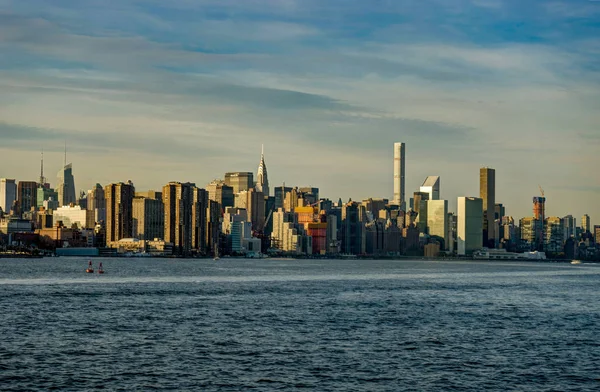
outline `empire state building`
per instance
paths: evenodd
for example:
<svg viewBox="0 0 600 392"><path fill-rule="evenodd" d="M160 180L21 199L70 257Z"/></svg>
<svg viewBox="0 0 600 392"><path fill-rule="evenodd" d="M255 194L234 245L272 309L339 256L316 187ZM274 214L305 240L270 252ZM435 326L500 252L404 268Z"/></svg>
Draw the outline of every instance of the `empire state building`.
<svg viewBox="0 0 600 392"><path fill-rule="evenodd" d="M270 192L268 180L267 169L264 158L264 146L262 146L261 151L261 157L257 173L257 179L256 183L255 188L257 192L262 192L265 197L268 197Z"/></svg>

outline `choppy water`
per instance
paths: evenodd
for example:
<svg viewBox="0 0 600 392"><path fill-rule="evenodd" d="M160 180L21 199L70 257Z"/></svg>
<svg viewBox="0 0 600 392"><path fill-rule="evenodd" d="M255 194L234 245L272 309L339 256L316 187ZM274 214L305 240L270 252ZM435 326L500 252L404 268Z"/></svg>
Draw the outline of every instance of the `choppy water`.
<svg viewBox="0 0 600 392"><path fill-rule="evenodd" d="M600 265L578 265L547 263L486 263L464 262L337 260L220 260L102 259L106 275L85 274L86 259L50 258L38 260L0 260L0 390L217 390L309 390L398 391L478 390L565 391L600 390Z"/></svg>

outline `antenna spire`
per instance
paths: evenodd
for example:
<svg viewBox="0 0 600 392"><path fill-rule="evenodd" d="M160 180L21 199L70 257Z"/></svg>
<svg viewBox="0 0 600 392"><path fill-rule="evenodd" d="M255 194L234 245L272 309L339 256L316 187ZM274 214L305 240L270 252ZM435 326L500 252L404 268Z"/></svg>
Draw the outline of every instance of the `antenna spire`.
<svg viewBox="0 0 600 392"><path fill-rule="evenodd" d="M41 165L40 180L39 178L40 185L42 185L43 186L45 182L44 171L43 151L43 149L42 147L41 156Z"/></svg>
<svg viewBox="0 0 600 392"><path fill-rule="evenodd" d="M264 156L264 144L261 144L261 156Z"/></svg>

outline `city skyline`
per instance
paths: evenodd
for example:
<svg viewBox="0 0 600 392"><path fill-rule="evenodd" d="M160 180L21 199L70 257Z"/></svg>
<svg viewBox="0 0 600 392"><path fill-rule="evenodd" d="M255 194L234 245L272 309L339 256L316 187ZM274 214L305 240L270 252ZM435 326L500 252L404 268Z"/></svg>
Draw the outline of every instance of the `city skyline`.
<svg viewBox="0 0 600 392"><path fill-rule="evenodd" d="M310 186L317 186L321 191L321 197L327 198L335 201L340 198L346 203L349 199L358 201L370 198L386 198L393 204L393 168L391 168L388 179L390 190L387 195L373 194L357 185L355 190L366 196L354 197L346 195L327 195L322 190L329 188L325 185L311 182ZM470 188L478 188L470 193L457 194L449 197L445 188L440 191L440 199L444 200L448 200L448 211L456 213L458 210L458 206L457 202L459 197L479 197L481 183L480 179L482 169L491 169L495 172L494 168L481 167L475 169L474 173L471 174L474 186ZM115 183L131 181L136 187L136 189L147 190L155 190L160 189L165 185L158 181L141 183L136 181L136 179L126 175L121 174L120 177L116 175L113 179L103 183L99 181L92 180L89 187L76 187L76 194L82 191L87 192L91 190L99 183L105 185ZM594 218L600 219L600 215L593 215L594 209L592 205L588 206L579 206L578 210L584 211L581 213L572 211L563 206L554 205L554 208L548 210L548 205L546 202L546 216L557 216L562 217L568 215L573 215L577 221L577 226L581 226L581 220L583 215L588 215L593 226L598 221ZM534 216L534 205L531 201L532 197L540 196L539 184L535 184L535 189L531 196L526 196L524 201L525 205L518 206L506 205L503 201L496 196L495 203L502 203L507 210L507 215L517 218L528 217ZM215 175L205 182L199 182L192 179L184 178L169 179L165 183L174 182L187 182L192 183L201 188L207 189L211 182L216 179L225 180L227 173L237 173L239 172L226 171L217 172L219 168L215 168ZM437 176L427 176L419 182L408 174L405 176L410 179L409 183L419 183L414 188L406 185L406 210L409 207L408 202L414 192L419 192L423 186L423 180L427 181L429 177L439 177ZM76 183L81 184L80 176L84 176L90 178L95 178L89 174L76 172ZM293 178L291 182L285 182L285 186L296 186L301 187L307 185L294 181ZM36 181L24 179L8 175L1 178L15 179L17 184L20 181ZM52 187L58 186L58 180L46 179ZM283 183L273 183L269 181L271 189L281 187ZM515 210L523 210L526 212L522 215L511 213ZM496 195L502 188L502 184L496 184ZM263 152L260 156L259 164L265 157ZM99 177L103 177L107 178L107 175L99 173ZM393 151L388 160L393 161ZM254 166L256 166L256 153L254 159ZM410 172L410 162L404 166L408 166ZM239 173L247 173L240 169ZM46 157L46 166L49 161ZM247 172L254 174L250 169ZM564 213L559 211L565 208ZM0 171L0 176L5 172ZM204 174L201 178L207 178ZM558 213L552 212L558 210ZM5 173L9 174L14 171ZM554 204L551 199L550 203Z"/></svg>
<svg viewBox="0 0 600 392"><path fill-rule="evenodd" d="M255 171L258 147L265 142L271 188L281 184L318 186L323 197L359 200L369 197L393 198L390 144L399 141L406 143L406 198L417 190L426 176L440 176L444 182L441 198L449 200L449 210L456 211L457 196L478 196L478 168L486 166L496 169L496 199L514 217L532 216L531 197L539 196L538 183L546 190L546 216L591 216L592 225L600 219L598 164L599 87L597 40L598 25L592 23L600 14L600 3L587 1L523 3L514 1L480 0L450 2L404 0L372 7L361 2L254 2L241 4L209 1L175 1L160 6L123 1L116 7L100 7L94 2L28 2L6 1L0 4L0 42L6 55L0 63L0 137L0 176L31 182L38 178L40 149L45 150L47 174L59 171L64 140L68 140L78 190L131 179L141 189L156 189L170 181L193 182L202 187L228 171Z"/></svg>

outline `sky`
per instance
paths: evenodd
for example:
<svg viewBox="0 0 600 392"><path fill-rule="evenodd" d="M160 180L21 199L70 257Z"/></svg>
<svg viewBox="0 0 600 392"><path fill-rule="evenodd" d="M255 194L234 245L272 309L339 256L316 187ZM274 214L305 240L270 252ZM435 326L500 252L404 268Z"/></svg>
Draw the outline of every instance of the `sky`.
<svg viewBox="0 0 600 392"><path fill-rule="evenodd" d="M548 215L574 215L579 223L584 212L600 223L600 1L444 0L52 0L0 0L0 177L35 180L39 177L40 153L44 150L45 174L53 185L63 161L65 140L78 191L93 185L132 180L138 190L158 189L170 181L194 182L200 187L230 171L257 171L262 143L271 186L319 186L322 197L359 200L369 198L393 198L393 142L406 142L406 193L408 199L428 175L441 175L441 195L455 212L457 196L479 196L479 167L496 168L496 198L514 218L532 215L532 197L539 195L538 183L545 191Z"/></svg>

